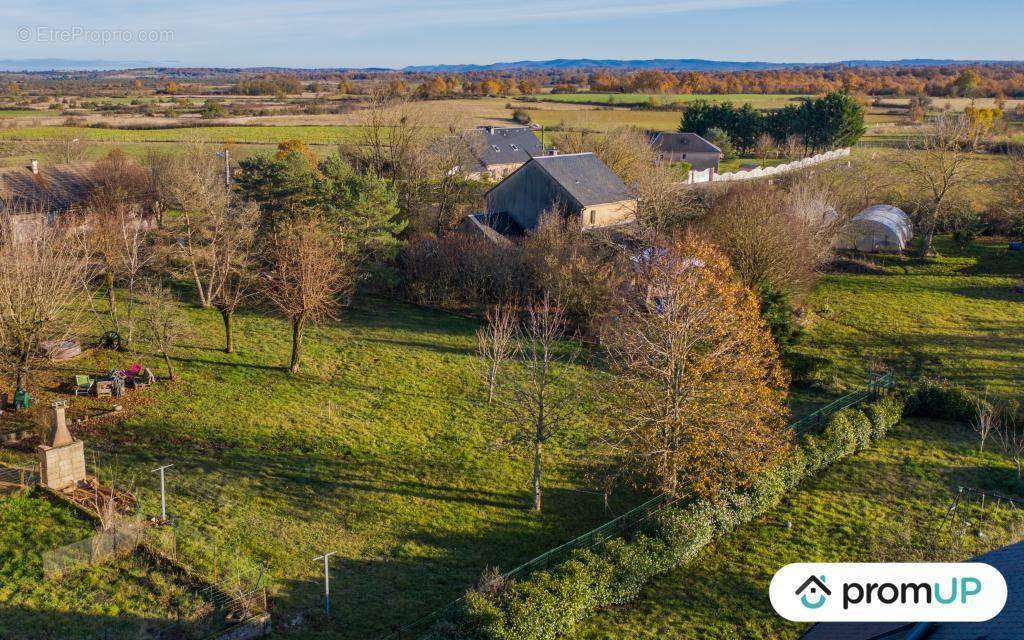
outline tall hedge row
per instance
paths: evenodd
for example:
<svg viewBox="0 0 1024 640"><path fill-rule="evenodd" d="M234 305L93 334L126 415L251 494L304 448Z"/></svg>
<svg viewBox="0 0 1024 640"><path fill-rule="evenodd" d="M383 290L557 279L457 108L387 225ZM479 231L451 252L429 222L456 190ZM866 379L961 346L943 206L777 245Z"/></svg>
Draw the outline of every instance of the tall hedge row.
<svg viewBox="0 0 1024 640"><path fill-rule="evenodd" d="M900 421L904 408L904 401L895 393L858 408L848 408L832 415L820 435L806 436L786 463L764 475L748 490L729 494L715 504L701 500L661 511L651 532L635 536L632 540L611 539L595 550L576 550L568 561L549 571L540 571L493 593L471 591L456 612L436 624L427 637L436 640L549 640L563 635L597 608L624 603L636 597L643 585L656 575L685 563L716 536L748 522L772 509L801 481L842 458L867 447Z"/></svg>

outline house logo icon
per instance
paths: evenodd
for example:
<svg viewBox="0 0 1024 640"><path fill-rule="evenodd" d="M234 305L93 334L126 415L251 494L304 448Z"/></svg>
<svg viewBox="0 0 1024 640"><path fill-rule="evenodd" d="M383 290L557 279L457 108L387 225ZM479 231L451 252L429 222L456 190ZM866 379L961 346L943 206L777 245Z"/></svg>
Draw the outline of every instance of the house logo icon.
<svg viewBox="0 0 1024 640"><path fill-rule="evenodd" d="M806 609L817 609L823 606L826 601L826 597L832 595L825 583L826 577L823 575L819 577L812 575L796 590L795 594L801 597L801 602Z"/></svg>

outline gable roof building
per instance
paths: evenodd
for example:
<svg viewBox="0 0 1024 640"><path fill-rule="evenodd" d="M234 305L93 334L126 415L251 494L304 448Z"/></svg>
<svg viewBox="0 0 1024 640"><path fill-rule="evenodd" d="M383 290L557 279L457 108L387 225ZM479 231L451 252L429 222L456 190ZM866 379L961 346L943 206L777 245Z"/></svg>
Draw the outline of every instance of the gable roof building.
<svg viewBox="0 0 1024 640"><path fill-rule="evenodd" d="M531 128L523 126L509 127L481 126L466 132L465 136L474 163L467 172L472 177L479 179L484 177L499 180L507 176L534 157L544 155L544 147Z"/></svg>
<svg viewBox="0 0 1024 640"><path fill-rule="evenodd" d="M636 199L621 179L592 153L538 156L531 159L488 192L485 197L488 214L504 214L525 232L535 228L543 212L557 210L568 216L579 216L584 227L605 226L631 220L636 213Z"/></svg>
<svg viewBox="0 0 1024 640"><path fill-rule="evenodd" d="M93 165L89 163L78 163L58 165L41 165L34 160L31 165L0 169L0 212L46 214L53 214L68 210L78 205L86 199L91 188L90 171Z"/></svg>
<svg viewBox="0 0 1024 640"><path fill-rule="evenodd" d="M688 162L696 172L712 168L716 173L723 154L718 147L702 137L694 133L680 132L649 132L648 137L660 161L669 164L682 161Z"/></svg>

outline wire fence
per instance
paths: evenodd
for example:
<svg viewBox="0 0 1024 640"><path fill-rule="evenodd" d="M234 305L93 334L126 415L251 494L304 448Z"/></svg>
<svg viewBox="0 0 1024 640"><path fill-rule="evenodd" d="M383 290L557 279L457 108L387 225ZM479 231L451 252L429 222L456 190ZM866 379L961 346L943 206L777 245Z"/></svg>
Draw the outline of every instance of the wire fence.
<svg viewBox="0 0 1024 640"><path fill-rule="evenodd" d="M142 554L153 567L174 577L187 588L167 611L169 619L150 628L146 636L166 640L200 640L218 637L232 630L267 618L267 573L264 564L254 562L232 545L225 544L216 528L205 522L195 522L168 510L169 521L147 515L160 501L159 479L146 476L128 477L110 453L93 450L86 453L88 472L92 485L131 495L130 507L115 516L108 513L101 517L93 503L76 501L72 495L56 494L61 498L90 513L106 527L88 538L42 553L43 573L46 578L56 578L65 573L135 552ZM0 482L19 480L21 486L33 486L39 482L36 470L0 467Z"/></svg>
<svg viewBox="0 0 1024 640"><path fill-rule="evenodd" d="M77 568L92 566L104 561L115 555L134 551L142 541L147 523L135 519L118 523L109 529L73 543L42 553L44 577L54 578Z"/></svg>
<svg viewBox="0 0 1024 640"><path fill-rule="evenodd" d="M35 464L30 467L12 467L0 465L0 495L7 492L25 488L32 488L38 485L40 480L38 468Z"/></svg>
<svg viewBox="0 0 1024 640"><path fill-rule="evenodd" d="M666 494L662 494L609 521L502 574L501 582L516 578L522 578L537 570L546 570L559 565L568 560L573 551L580 549L594 549L612 539L636 534L647 530L658 512L689 499ZM865 387L843 396L788 425L798 433L802 433L824 423L832 414L872 398L894 386L893 373L877 374L871 372ZM411 640L426 632L433 624L456 610L466 599L462 596L439 609L385 636L380 640Z"/></svg>
<svg viewBox="0 0 1024 640"><path fill-rule="evenodd" d="M963 552L972 553L978 541L997 539L1004 535L1007 542L1018 540L1024 532L1024 500L1003 495L995 492L966 487L959 487L933 537L937 541L948 545L954 552L954 557L960 557Z"/></svg>

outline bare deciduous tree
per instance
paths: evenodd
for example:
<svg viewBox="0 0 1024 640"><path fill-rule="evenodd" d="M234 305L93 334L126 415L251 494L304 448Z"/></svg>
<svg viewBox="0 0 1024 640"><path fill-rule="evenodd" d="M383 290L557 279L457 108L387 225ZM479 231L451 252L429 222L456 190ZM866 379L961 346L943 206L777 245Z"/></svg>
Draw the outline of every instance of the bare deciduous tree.
<svg viewBox="0 0 1024 640"><path fill-rule="evenodd" d="M208 293L212 306L221 313L225 332L225 353L234 353L234 316L239 307L254 295L254 262L256 246L256 227L260 208L254 203L234 202L222 212L226 220L216 225L217 235L210 247L210 287Z"/></svg>
<svg viewBox="0 0 1024 640"><path fill-rule="evenodd" d="M139 296L144 308L145 335L147 339L160 354L164 360L170 381L177 379L170 354L178 343L186 326L177 300L169 289L150 283L142 289Z"/></svg>
<svg viewBox="0 0 1024 640"><path fill-rule="evenodd" d="M767 133L762 133L756 138L754 149L756 156L761 159L761 165L764 166L769 156L774 155L777 151L777 146L772 136Z"/></svg>
<svg viewBox="0 0 1024 640"><path fill-rule="evenodd" d="M1001 426L995 431L1004 455L1015 463L1019 479L1024 475L1024 422L1019 414L1020 408L1019 403L1013 402L1005 409Z"/></svg>
<svg viewBox="0 0 1024 640"><path fill-rule="evenodd" d="M979 452L983 452L986 442L990 436L992 434L1000 429L1000 409L988 398L987 394L974 400L975 416L972 422L972 426L979 437Z"/></svg>
<svg viewBox="0 0 1024 640"><path fill-rule="evenodd" d="M967 119L959 114L944 114L937 117L919 143L911 141L898 157L896 166L908 189L913 212L922 231L920 256L933 254L933 238L942 219L953 211L963 188L973 174L968 141L969 128Z"/></svg>
<svg viewBox="0 0 1024 640"><path fill-rule="evenodd" d="M101 327L117 332L122 338L122 347L132 343L135 325L134 311L137 285L144 269L152 259L148 248L149 222L145 215L152 193L148 175L144 169L116 150L92 167L90 174L92 188L85 206L85 225L88 243L102 270L103 286L107 305L105 319L97 312ZM123 308L118 304L117 287L123 285L128 295Z"/></svg>
<svg viewBox="0 0 1024 640"><path fill-rule="evenodd" d="M818 267L830 257L836 221L828 216L830 208L827 194L810 185L800 186L790 193L764 182L732 186L713 203L701 226L730 260L734 268L747 285L756 288L769 285L798 299L809 292L818 277Z"/></svg>
<svg viewBox="0 0 1024 640"><path fill-rule="evenodd" d="M530 306L524 323L518 332L516 350L521 363L514 375L510 375L509 392L499 396L513 430L509 444L526 446L531 449L533 460L532 490L534 511L540 511L542 506L542 458L544 445L571 422L580 399L577 390L570 388L565 379L566 368L576 359L577 351L567 345L563 355L559 354L559 345L562 341L565 328L564 315L556 302L546 292L536 303Z"/></svg>
<svg viewBox="0 0 1024 640"><path fill-rule="evenodd" d="M90 275L90 262L80 235L73 230L51 226L41 219L30 228L16 227L9 213L0 218L0 364L13 375L15 389L26 389L32 372L45 356L41 348L42 342L65 339L79 316L81 298Z"/></svg>
<svg viewBox="0 0 1024 640"><path fill-rule="evenodd" d="M339 296L349 290L355 280L351 257L346 254L342 241L324 224L315 220L286 222L275 234L269 247L271 270L265 276L265 291L271 302L290 320L292 327L292 349L289 368L294 375L299 372L305 324L333 317Z"/></svg>
<svg viewBox="0 0 1024 640"><path fill-rule="evenodd" d="M784 152L787 160L792 161L800 159L803 155L806 148L806 143L799 135L789 135L786 139L784 145Z"/></svg>
<svg viewBox="0 0 1024 640"><path fill-rule="evenodd" d="M341 155L349 158L357 169L371 172L392 181L398 194L400 209L408 215L419 203L429 156L424 150L430 137L430 124L424 114L420 104L399 96L385 84L380 84L369 93L367 105L361 112L363 116L355 135L340 146Z"/></svg>
<svg viewBox="0 0 1024 640"><path fill-rule="evenodd" d="M487 398L489 403L493 401L494 391L500 368L512 354L512 341L517 331L517 311L514 305L508 304L501 304L491 307L486 313L486 324L477 330L477 353L486 363Z"/></svg>
<svg viewBox="0 0 1024 640"><path fill-rule="evenodd" d="M218 244L235 231L232 225L233 196L225 187L222 166L211 148L202 144L189 144L172 164L165 189L180 212L177 228L173 230L177 236L177 244L188 263L188 267L201 305L205 308L211 307L213 303L213 289L218 278L214 271L219 265L211 256L218 250Z"/></svg>

